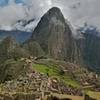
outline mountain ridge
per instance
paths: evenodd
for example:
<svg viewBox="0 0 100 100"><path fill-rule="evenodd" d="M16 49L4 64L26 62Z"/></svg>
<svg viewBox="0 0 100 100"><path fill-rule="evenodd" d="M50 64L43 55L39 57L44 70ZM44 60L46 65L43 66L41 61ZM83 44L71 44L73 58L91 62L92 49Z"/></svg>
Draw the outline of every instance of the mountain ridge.
<svg viewBox="0 0 100 100"><path fill-rule="evenodd" d="M10 31L0 30L0 41L1 41L5 38L9 36L13 37L14 39L15 37L16 42L21 43L25 42L26 40L30 38L32 33L30 32L20 31L16 30L14 31Z"/></svg>

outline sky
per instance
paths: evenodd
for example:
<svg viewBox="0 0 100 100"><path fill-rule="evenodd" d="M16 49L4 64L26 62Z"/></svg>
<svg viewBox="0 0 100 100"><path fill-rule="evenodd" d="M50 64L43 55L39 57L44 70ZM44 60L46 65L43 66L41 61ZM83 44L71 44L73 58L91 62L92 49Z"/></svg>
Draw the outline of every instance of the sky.
<svg viewBox="0 0 100 100"><path fill-rule="evenodd" d="M16 23L16 21L24 19L27 20L35 18L35 23L36 23L38 22L45 12L50 9L50 8L55 6L60 8L65 17L69 22L70 20L71 25L75 28L76 28L80 27L84 25L84 23L88 23L89 25L93 25L100 29L100 0L0 0L0 27L4 28L8 28L8 29Z"/></svg>

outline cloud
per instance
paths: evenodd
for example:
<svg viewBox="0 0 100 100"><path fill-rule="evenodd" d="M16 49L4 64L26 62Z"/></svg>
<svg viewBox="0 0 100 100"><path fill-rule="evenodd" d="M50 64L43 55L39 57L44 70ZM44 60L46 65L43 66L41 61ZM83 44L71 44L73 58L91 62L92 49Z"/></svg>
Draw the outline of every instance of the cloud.
<svg viewBox="0 0 100 100"><path fill-rule="evenodd" d="M26 17L24 6L23 6L20 4L14 4L16 3L12 1L14 0L10 0L9 3L9 5L2 7L0 7L0 25L11 25L13 23L17 20L22 19Z"/></svg>
<svg viewBox="0 0 100 100"><path fill-rule="evenodd" d="M23 19L27 19L27 20L32 18L36 18L37 21L37 19L39 20L42 15L46 12L48 8L50 8L52 4L51 0L36 0L38 1L32 0L21 0L16 3L15 4L15 0L9 0L8 5L1 7L0 8L0 26L6 26L10 25L9 26L13 25L16 21Z"/></svg>
<svg viewBox="0 0 100 100"><path fill-rule="evenodd" d="M62 5L64 13L66 17L67 18L68 18L70 22L71 22L73 26L77 28L77 27L81 26L86 22L93 25L98 27L100 30L100 9L99 11L100 7L100 0L63 0L63 4L62 2L63 5ZM68 12L66 12L66 7L68 10Z"/></svg>
<svg viewBox="0 0 100 100"><path fill-rule="evenodd" d="M54 6L55 6L59 7L62 11L66 19L68 19L74 27L75 28L76 28L83 25L86 21L87 23L97 26L100 30L100 7L99 3L100 5L100 0L9 0L8 5L1 7L0 8L0 26L11 26L18 20L25 19L29 20L28 19L34 18L36 19L36 23L37 23L43 14L50 8ZM17 1L17 3L14 2Z"/></svg>

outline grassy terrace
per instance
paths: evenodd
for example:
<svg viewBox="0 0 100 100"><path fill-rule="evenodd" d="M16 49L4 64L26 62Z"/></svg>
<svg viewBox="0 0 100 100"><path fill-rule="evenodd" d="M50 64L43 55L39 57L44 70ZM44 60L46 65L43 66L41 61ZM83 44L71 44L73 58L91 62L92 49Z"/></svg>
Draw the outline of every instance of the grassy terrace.
<svg viewBox="0 0 100 100"><path fill-rule="evenodd" d="M95 100L100 100L100 92L96 92L88 91L87 94L93 98L97 99Z"/></svg>
<svg viewBox="0 0 100 100"><path fill-rule="evenodd" d="M53 66L50 65L50 66L43 64L34 64L33 67L33 69L39 72L43 73L47 75L47 73L48 73L50 77L55 77L62 81L67 85L70 85L74 87L79 87L80 85L68 75L66 74L62 74L64 75L60 74L60 71L57 67Z"/></svg>

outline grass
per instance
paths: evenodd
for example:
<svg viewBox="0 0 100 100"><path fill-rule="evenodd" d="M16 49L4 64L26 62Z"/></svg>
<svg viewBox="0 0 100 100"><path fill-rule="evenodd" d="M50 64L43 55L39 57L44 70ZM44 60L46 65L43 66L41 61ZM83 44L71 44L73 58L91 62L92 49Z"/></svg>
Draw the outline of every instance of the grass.
<svg viewBox="0 0 100 100"><path fill-rule="evenodd" d="M87 94L91 97L97 100L100 100L100 92L98 92L88 91Z"/></svg>
<svg viewBox="0 0 100 100"><path fill-rule="evenodd" d="M60 72L60 71L57 67L53 66L50 65L50 66L43 64L34 64L33 67L33 69L39 72L43 73L47 75L47 73L48 73L50 77L55 77L62 81L67 85L70 85L74 87L79 87L80 85L68 75L66 74L61 75Z"/></svg>
<svg viewBox="0 0 100 100"><path fill-rule="evenodd" d="M70 85L74 87L80 87L79 83L76 81L72 79L71 78L70 76L66 75L67 76L62 76L61 78L64 83L68 85Z"/></svg>
<svg viewBox="0 0 100 100"><path fill-rule="evenodd" d="M35 66L33 68L38 71L43 73L46 74L48 73L50 76L54 76L58 75L58 70L57 69L52 67L53 66L49 66L40 64L36 64L32 65Z"/></svg>

